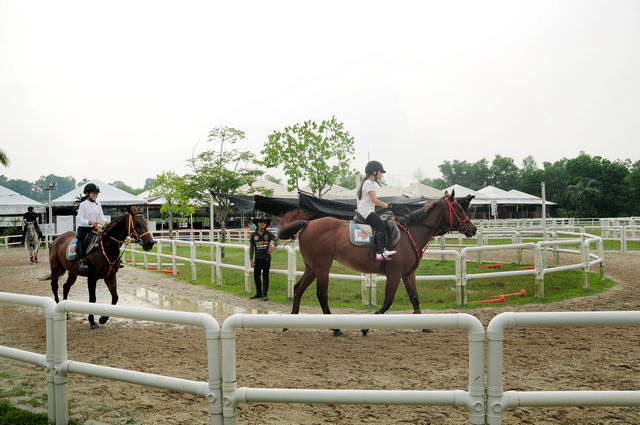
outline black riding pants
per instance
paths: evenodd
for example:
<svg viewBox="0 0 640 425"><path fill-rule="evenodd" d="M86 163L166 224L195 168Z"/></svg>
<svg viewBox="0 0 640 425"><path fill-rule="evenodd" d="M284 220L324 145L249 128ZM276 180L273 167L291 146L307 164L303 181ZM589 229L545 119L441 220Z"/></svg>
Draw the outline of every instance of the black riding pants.
<svg viewBox="0 0 640 425"><path fill-rule="evenodd" d="M375 231L375 239L376 249L378 253L384 252L385 245L385 223L375 212L371 212L366 218L367 223L370 224Z"/></svg>
<svg viewBox="0 0 640 425"><path fill-rule="evenodd" d="M256 294L260 296L266 296L268 292L269 284L269 274L271 258L265 258L263 259L255 259L254 270L254 279L256 290ZM261 274L262 276L262 282L261 279Z"/></svg>
<svg viewBox="0 0 640 425"><path fill-rule="evenodd" d="M93 228L91 227L80 226L77 230L76 235L77 239L76 248L76 254L78 259L85 259L85 255L84 248L86 238Z"/></svg>

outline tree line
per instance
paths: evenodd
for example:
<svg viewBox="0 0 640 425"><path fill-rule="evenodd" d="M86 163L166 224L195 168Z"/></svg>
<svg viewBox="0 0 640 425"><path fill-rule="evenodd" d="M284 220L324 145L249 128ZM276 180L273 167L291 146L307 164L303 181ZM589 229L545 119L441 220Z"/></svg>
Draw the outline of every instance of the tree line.
<svg viewBox="0 0 640 425"><path fill-rule="evenodd" d="M344 125L333 117L319 124L311 120L286 127L269 135L259 155L237 148L245 137L244 131L220 125L210 130L207 141L214 146L186 160L192 171L181 177L169 170L147 180L144 188L134 189L119 181L109 183L136 195L149 188L154 194L168 199L162 210L170 215L189 215L193 198L206 202L212 198L217 206L216 217L223 223L232 209L228 199L219 195L236 193L239 187L246 184L253 185L258 177L264 175L263 169L277 168L285 172L287 188L300 190L303 182L308 182L310 191L320 197L335 185L351 188L355 186L355 170L351 166L354 159L354 138L344 129ZM608 217L640 215L640 160L613 160L581 152L577 157L544 163L540 169L532 156L525 157L520 168L512 158L498 155L490 162L484 158L474 162L447 160L439 165L440 177L424 178L420 169L414 174L415 180L439 189L457 184L476 190L490 185L506 190L514 189L541 197L541 182L545 182L547 200L558 203L557 214L569 217ZM60 196L87 181L53 175L43 176L33 182L0 176L1 185L40 202L48 201L47 185L55 182L52 199ZM6 167L10 163L4 152L0 150L0 163ZM277 180L269 176L264 176L270 180Z"/></svg>
<svg viewBox="0 0 640 425"><path fill-rule="evenodd" d="M640 215L640 161L622 160L610 160L601 156L591 156L582 151L577 157L569 159L563 158L554 162L544 162L542 168L538 167L532 156L525 157L522 167L518 167L512 158L496 155L490 164L485 158L472 163L456 160L444 162L438 166L442 176L434 179L422 179L423 183L441 189L456 183L474 190L490 185L506 190L516 189L537 196L541 196L541 182L545 182L546 199L558 204L557 214L568 217L616 217Z"/></svg>

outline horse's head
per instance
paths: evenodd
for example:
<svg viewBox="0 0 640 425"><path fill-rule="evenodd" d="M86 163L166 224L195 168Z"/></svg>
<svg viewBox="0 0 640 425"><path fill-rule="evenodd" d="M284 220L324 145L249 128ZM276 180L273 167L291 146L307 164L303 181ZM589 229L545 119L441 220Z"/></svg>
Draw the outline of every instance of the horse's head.
<svg viewBox="0 0 640 425"><path fill-rule="evenodd" d="M151 250L155 242L148 229L146 221L144 217L143 210L139 207L132 206L127 208L129 215L128 236L132 238L134 241L139 243L145 251Z"/></svg>
<svg viewBox="0 0 640 425"><path fill-rule="evenodd" d="M454 189L450 195L446 191L443 198L447 204L449 212L448 214L449 228L453 230L457 230L462 233L467 237L475 236L477 230L474 224L470 220L465 211L474 197L472 194L460 199L455 199L455 191Z"/></svg>

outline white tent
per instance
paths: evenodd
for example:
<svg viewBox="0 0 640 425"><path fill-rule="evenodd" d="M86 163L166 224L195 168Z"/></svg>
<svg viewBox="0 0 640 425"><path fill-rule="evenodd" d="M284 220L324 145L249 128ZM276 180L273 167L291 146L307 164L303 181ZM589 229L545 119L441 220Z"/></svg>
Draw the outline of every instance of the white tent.
<svg viewBox="0 0 640 425"><path fill-rule="evenodd" d="M415 182L408 186L403 190L406 195L413 198L421 198L436 199L440 198L444 195L444 191L435 188L424 184L419 182Z"/></svg>
<svg viewBox="0 0 640 425"><path fill-rule="evenodd" d="M41 203L0 185L0 215L18 215L22 216L22 214L26 213L29 206L33 206L36 213L43 213L46 211L46 207Z"/></svg>
<svg viewBox="0 0 640 425"><path fill-rule="evenodd" d="M515 189L511 189L508 193L512 196L521 199L520 203L526 204L530 204L541 205L542 203L542 198L523 192L519 191ZM556 203L547 200L546 203L548 205L556 205Z"/></svg>
<svg viewBox="0 0 640 425"><path fill-rule="evenodd" d="M129 193L113 186L107 184L98 180L92 180L89 182L96 184L100 190L98 201L104 206L133 205L146 205L147 201L140 197ZM73 206L77 198L83 195L83 190L87 182L59 197L51 201L51 205L54 207L68 207Z"/></svg>
<svg viewBox="0 0 640 425"><path fill-rule="evenodd" d="M266 196L284 198L297 198L298 194L297 190L291 191L290 192L286 186L258 177L252 185L246 184L238 188L237 193L246 195L255 194ZM269 195L265 194L269 191Z"/></svg>
<svg viewBox="0 0 640 425"><path fill-rule="evenodd" d="M476 197L470 202L475 205L489 205L491 202L491 198L487 197L486 195L465 187L457 184L455 184L444 189L450 193L454 190L456 198L460 197L465 197L468 195L472 195Z"/></svg>

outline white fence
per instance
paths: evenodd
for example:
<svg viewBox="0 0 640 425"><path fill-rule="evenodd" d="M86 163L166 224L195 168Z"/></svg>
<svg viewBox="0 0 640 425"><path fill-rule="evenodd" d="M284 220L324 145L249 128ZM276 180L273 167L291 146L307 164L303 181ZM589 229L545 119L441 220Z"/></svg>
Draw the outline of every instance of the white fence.
<svg viewBox="0 0 640 425"><path fill-rule="evenodd" d="M582 270L583 278L583 289L589 290L589 271L592 266L599 265L601 278L604 278L604 251L601 237L587 234L555 231L544 233L540 231L522 230L484 230L477 235L478 246L466 246L459 251L451 249L430 249L425 252L424 257L439 256L452 256L455 262L455 273L451 275L416 275L416 281L445 280L455 282L458 305L463 305L468 303L467 288L469 280L492 278L499 276L516 276L531 275L535 277L536 285L536 296L544 298L544 278L547 274L574 269ZM196 264L207 264L211 266L210 277L212 284L217 280L218 285L222 286L222 268L244 271L245 293L251 293L252 289L251 275L252 271L249 258L249 246L244 244L224 244L216 242L193 242L177 240L156 239L156 253L147 253L132 246L126 248L132 263L142 265L145 269L150 267L150 258L155 258L155 268L162 269L162 259L170 259L172 274L178 274L177 261L190 264L192 282L197 280L197 271ZM467 274L467 261L472 254L476 254L478 263L482 263L482 253L498 250L511 250L517 254L517 263L521 264L523 250L532 250L535 262L533 269ZM332 273L329 278L359 281L361 285L362 301L364 305L376 305L376 282L387 280L384 275L364 274L337 274ZM287 295L292 298L295 282L304 273L297 270L297 255L298 247L286 246L276 248L287 251L287 269L271 269L272 274L282 274L287 276ZM221 248L240 250L244 251L244 265L222 263ZM559 266L559 253L579 254L580 262ZM517 243L503 245L488 245L489 236L504 238L509 237ZM209 247L211 256L208 260L196 258L196 250L199 246ZM190 257L176 256L178 246L190 247ZM535 238L544 239L536 243L522 243L523 238ZM554 261L551 267L547 261L548 254L553 254ZM171 246L171 255L162 251L165 246ZM136 262L137 256L142 256L143 262ZM462 239L458 239L462 247Z"/></svg>
<svg viewBox="0 0 640 425"><path fill-rule="evenodd" d="M466 313L449 314L345 315L259 315L237 314L226 319L221 328L212 316L202 313L191 313L65 301L57 304L50 298L0 292L0 302L42 307L46 312L46 346L44 355L0 345L0 356L37 365L45 370L48 387L48 415L51 422L64 425L68 422L67 373L75 373L199 395L209 400L211 424L237 425L237 407L239 403L270 402L334 404L437 405L465 407L469 413L469 424L502 424L503 411L521 406L640 406L640 391L502 391L503 361L503 329L517 327L585 326L640 326L640 311L600 312L500 313L490 323L487 330L488 351L487 378L485 385L484 354L485 330L478 319ZM418 329L426 328L466 328L469 332L469 365L468 388L456 390L360 390L255 388L237 387L236 372L236 328L335 328ZM89 314L98 314L142 320L200 326L206 330L208 366L208 383L72 361L67 358L66 311Z"/></svg>

